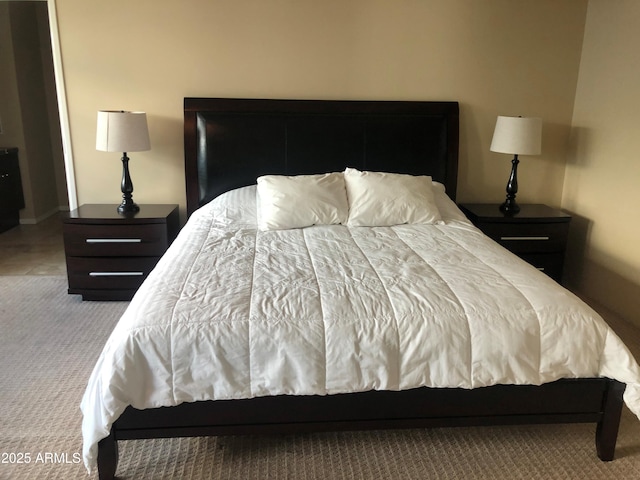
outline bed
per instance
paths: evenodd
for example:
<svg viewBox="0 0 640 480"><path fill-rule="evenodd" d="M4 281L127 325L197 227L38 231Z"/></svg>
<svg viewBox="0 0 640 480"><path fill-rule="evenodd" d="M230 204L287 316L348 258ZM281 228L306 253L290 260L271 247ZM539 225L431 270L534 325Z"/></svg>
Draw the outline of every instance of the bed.
<svg viewBox="0 0 640 480"><path fill-rule="evenodd" d="M184 100L185 165L188 223L131 302L99 358L82 401L85 464L90 470L97 465L101 480L115 477L119 441L162 437L299 432L306 431L575 422L595 423L596 454L604 461L613 460L623 401L636 413L640 413L640 369L626 347L591 309L543 274L495 244L469 223L456 206L459 113L457 102L339 101L188 98ZM389 225L344 224L346 217L305 228L270 227L262 222L267 211L266 179L255 185L259 176L271 180L328 178L346 183L368 179L428 182L438 218L432 222ZM301 183L305 195L296 201L298 215L314 195L313 184ZM366 182L360 193L373 191Z"/></svg>

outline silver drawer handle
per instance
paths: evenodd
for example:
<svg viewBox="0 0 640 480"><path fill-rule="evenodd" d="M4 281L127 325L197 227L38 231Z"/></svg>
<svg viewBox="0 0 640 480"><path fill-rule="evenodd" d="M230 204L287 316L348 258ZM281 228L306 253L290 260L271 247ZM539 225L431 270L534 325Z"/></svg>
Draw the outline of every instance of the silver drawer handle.
<svg viewBox="0 0 640 480"><path fill-rule="evenodd" d="M86 239L86 243L141 243L143 239L135 238L107 238L103 239L99 238L90 238Z"/></svg>
<svg viewBox="0 0 640 480"><path fill-rule="evenodd" d="M89 272L89 276L94 277L98 277L119 276L141 276L145 274L142 272Z"/></svg>
<svg viewBox="0 0 640 480"><path fill-rule="evenodd" d="M548 236L503 236L502 235L501 240L506 241L545 241L550 239L550 237Z"/></svg>
<svg viewBox="0 0 640 480"><path fill-rule="evenodd" d="M545 271L545 268L543 267L535 267L540 271Z"/></svg>

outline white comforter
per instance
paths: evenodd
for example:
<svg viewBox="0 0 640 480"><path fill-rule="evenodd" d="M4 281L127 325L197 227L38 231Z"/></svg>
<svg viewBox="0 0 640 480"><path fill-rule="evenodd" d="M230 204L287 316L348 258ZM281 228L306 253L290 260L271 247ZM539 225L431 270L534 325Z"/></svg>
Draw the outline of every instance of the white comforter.
<svg viewBox="0 0 640 480"><path fill-rule="evenodd" d="M592 309L553 281L490 240L470 224L441 190L436 197L444 222L438 225L406 225L382 228L327 226L263 233L256 228L255 186L226 193L192 215L191 219L133 299L99 357L82 402L85 465L95 467L98 441L108 435L111 425L129 404L140 409L208 399L229 399L281 394L327 394L375 389L396 390L423 386L472 388L497 384L539 384L569 377L610 377L628 384L624 400L636 415L640 414L640 369L625 346Z"/></svg>

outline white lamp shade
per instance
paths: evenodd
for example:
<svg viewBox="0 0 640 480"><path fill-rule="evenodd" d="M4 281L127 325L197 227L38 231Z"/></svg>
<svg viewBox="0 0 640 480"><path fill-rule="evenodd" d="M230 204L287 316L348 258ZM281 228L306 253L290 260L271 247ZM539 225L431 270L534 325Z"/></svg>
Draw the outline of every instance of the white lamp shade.
<svg viewBox="0 0 640 480"><path fill-rule="evenodd" d="M541 143L542 119L534 117L518 117L498 116L491 145L490 150L494 152L523 155L539 155L541 152Z"/></svg>
<svg viewBox="0 0 640 480"><path fill-rule="evenodd" d="M150 143L146 117L146 113L142 112L120 111L98 111L97 124L96 149L101 151L116 152L133 152L150 150Z"/></svg>

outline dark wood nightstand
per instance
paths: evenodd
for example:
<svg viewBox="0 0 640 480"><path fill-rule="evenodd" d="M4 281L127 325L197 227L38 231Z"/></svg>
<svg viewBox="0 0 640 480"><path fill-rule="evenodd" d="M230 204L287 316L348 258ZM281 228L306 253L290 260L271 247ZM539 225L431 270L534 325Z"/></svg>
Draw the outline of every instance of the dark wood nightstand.
<svg viewBox="0 0 640 480"><path fill-rule="evenodd" d="M179 218L178 205L140 205L140 211L134 214L121 215L116 212L117 205L86 204L71 212L62 214L63 231L68 277L68 294L80 294L84 300L130 300L133 295L164 253L179 232Z"/></svg>
<svg viewBox="0 0 640 480"><path fill-rule="evenodd" d="M487 235L523 259L544 272L560 283L562 279L563 269L569 226L571 216L561 211L542 204L520 204L521 210L515 214L506 214L500 211L498 204L461 204L460 208L471 221L475 225Z"/></svg>

